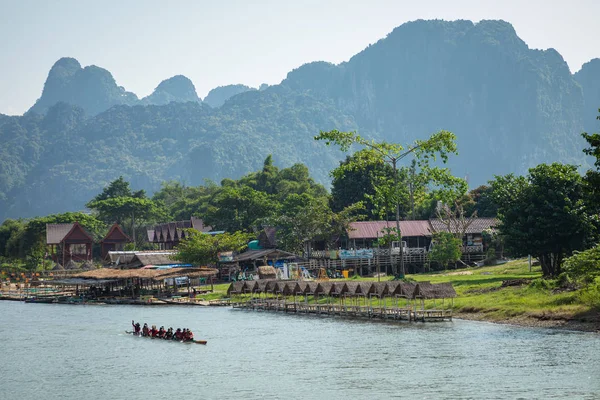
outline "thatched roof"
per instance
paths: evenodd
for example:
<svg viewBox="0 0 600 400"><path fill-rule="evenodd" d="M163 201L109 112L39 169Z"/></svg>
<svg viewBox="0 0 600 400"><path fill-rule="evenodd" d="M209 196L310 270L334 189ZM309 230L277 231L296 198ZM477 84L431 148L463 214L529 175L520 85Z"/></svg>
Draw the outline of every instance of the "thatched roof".
<svg viewBox="0 0 600 400"><path fill-rule="evenodd" d="M414 290L416 285L415 283L399 281L387 281L388 289L388 295L391 296L403 297L410 298L414 298Z"/></svg>
<svg viewBox="0 0 600 400"><path fill-rule="evenodd" d="M346 282L347 290L347 295L352 296L354 296L361 293L360 290L361 289L359 283L360 282L354 281L348 281L350 282Z"/></svg>
<svg viewBox="0 0 600 400"><path fill-rule="evenodd" d="M306 294L309 292L310 288L308 284L308 282L304 281L299 281L298 283L300 290L302 294Z"/></svg>
<svg viewBox="0 0 600 400"><path fill-rule="evenodd" d="M255 291L259 293L265 293L269 291L272 285L273 280L263 279L256 281L258 286L256 290Z"/></svg>
<svg viewBox="0 0 600 400"><path fill-rule="evenodd" d="M389 287L387 283L388 282L375 282L373 283L374 289L374 293L378 295L377 296L381 298L388 295L389 293Z"/></svg>
<svg viewBox="0 0 600 400"><path fill-rule="evenodd" d="M245 292L249 293L253 293L259 290L259 285L257 281L253 280L249 281L246 281L246 283Z"/></svg>
<svg viewBox="0 0 600 400"><path fill-rule="evenodd" d="M440 291L435 287L439 285L434 285L429 282L419 282L416 286L414 293L414 298L431 299L443 298L444 292L448 290L442 287Z"/></svg>
<svg viewBox="0 0 600 400"><path fill-rule="evenodd" d="M160 269L129 269L125 270L108 268L95 269L73 275L74 278L97 279L126 279L133 278L161 280L178 277L188 277L192 278L199 277L209 277L217 274L218 270L211 268L202 267L198 268L175 268L159 270Z"/></svg>
<svg viewBox="0 0 600 400"><path fill-rule="evenodd" d="M228 288L227 293L228 296L232 294L237 294L241 293L245 285L245 281L235 281L237 282L232 282Z"/></svg>
<svg viewBox="0 0 600 400"><path fill-rule="evenodd" d="M361 294L368 297L370 295L375 293L376 289L373 282L369 281L362 281L358 282L361 289Z"/></svg>
<svg viewBox="0 0 600 400"><path fill-rule="evenodd" d="M317 294L316 293L329 296L331 293L335 291L334 283L329 281L324 281L318 283L317 287L313 293Z"/></svg>
<svg viewBox="0 0 600 400"><path fill-rule="evenodd" d="M153 278L160 273L165 271L146 269L140 269L126 270L106 268L102 268L79 273L72 276L75 278L98 279L121 279L136 278L149 279Z"/></svg>
<svg viewBox="0 0 600 400"><path fill-rule="evenodd" d="M307 282L307 289L306 293L308 293L312 294L316 293L317 287L318 289L319 282L317 282L311 281L313 282Z"/></svg>
<svg viewBox="0 0 600 400"><path fill-rule="evenodd" d="M285 285L287 286L288 290L291 295L303 294L303 292L299 285L297 281L287 281Z"/></svg>
<svg viewBox="0 0 600 400"><path fill-rule="evenodd" d="M272 266L259 266L258 269L259 278L262 279L275 279L276 277L276 271L274 267Z"/></svg>

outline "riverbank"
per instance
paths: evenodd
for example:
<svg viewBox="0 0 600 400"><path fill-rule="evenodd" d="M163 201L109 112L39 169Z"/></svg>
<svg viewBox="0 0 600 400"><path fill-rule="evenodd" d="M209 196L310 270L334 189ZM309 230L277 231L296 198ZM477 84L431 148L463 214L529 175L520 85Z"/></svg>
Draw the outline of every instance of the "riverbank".
<svg viewBox="0 0 600 400"><path fill-rule="evenodd" d="M593 309L582 301L579 290L554 288L546 282L541 280L542 275L540 266L533 266L530 272L527 260L514 260L502 265L454 270L423 274L407 275L408 280L427 281L434 283L451 282L459 297L454 299L453 305L454 317L467 320L481 321L522 326L584 331L600 333L600 311ZM215 286L215 290L206 300L225 298L228 284ZM377 280L377 278L358 278L368 280Z"/></svg>
<svg viewBox="0 0 600 400"><path fill-rule="evenodd" d="M600 333L600 312L581 301L581 290L554 288L546 282L541 280L542 274L539 266L533 266L530 272L527 260L515 260L502 265L407 276L417 281L429 281L433 283L452 282L458 296L454 301L454 314L456 318L532 327L538 327L584 331Z"/></svg>

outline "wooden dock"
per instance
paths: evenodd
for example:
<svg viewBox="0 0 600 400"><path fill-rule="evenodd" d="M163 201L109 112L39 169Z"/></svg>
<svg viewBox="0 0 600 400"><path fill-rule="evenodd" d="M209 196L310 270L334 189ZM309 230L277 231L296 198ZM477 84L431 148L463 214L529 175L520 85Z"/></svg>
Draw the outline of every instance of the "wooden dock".
<svg viewBox="0 0 600 400"><path fill-rule="evenodd" d="M310 314L328 316L337 316L353 318L370 319L417 321L423 322L438 321L452 321L452 309L420 309L413 307L385 307L364 305L332 303L325 304L302 302L294 302L278 299L257 299L255 298L237 302L231 301L230 305L235 309L253 311L264 311L281 312L289 314Z"/></svg>

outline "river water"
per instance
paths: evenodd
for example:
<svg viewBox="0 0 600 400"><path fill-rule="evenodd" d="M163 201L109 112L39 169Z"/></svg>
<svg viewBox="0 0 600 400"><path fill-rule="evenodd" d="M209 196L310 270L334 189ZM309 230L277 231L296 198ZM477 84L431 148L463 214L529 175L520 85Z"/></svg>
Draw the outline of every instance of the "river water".
<svg viewBox="0 0 600 400"><path fill-rule="evenodd" d="M341 318L291 315L233 310L228 308L52 305L0 301L0 399L372 399L403 398L417 399L600 398L600 336L595 334L523 328L458 320L441 323L396 323L346 320ZM209 340L206 346L137 338L123 333L130 327L130 319L151 324L192 328L196 338Z"/></svg>

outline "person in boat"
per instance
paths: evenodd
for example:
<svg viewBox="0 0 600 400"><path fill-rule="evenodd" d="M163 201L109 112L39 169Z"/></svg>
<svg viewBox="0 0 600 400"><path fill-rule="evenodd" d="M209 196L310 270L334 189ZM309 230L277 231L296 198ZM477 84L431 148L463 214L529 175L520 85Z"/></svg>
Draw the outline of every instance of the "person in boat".
<svg viewBox="0 0 600 400"><path fill-rule="evenodd" d="M166 334L166 329L165 331L164 326L161 326L158 332L158 337L162 339L164 339Z"/></svg>
<svg viewBox="0 0 600 400"><path fill-rule="evenodd" d="M178 327L174 335L174 339L177 340L181 340L183 339L182 330L179 328Z"/></svg>
<svg viewBox="0 0 600 400"><path fill-rule="evenodd" d="M148 326L147 323L144 323L142 330L142 336L146 337L150 335L150 331Z"/></svg>
<svg viewBox="0 0 600 400"><path fill-rule="evenodd" d="M133 319L132 321L132 325L134 329L134 334L139 336L140 334L141 329L139 321L138 323L134 323Z"/></svg>
<svg viewBox="0 0 600 400"><path fill-rule="evenodd" d="M190 329L186 329L184 335L184 341L192 341L194 340L194 336L191 330Z"/></svg>
<svg viewBox="0 0 600 400"><path fill-rule="evenodd" d="M165 335L165 339L170 340L174 339L173 338L174 333L173 332L173 328L171 327L169 327Z"/></svg>
<svg viewBox="0 0 600 400"><path fill-rule="evenodd" d="M156 325L152 325L152 327L150 333L153 338L157 337L158 335L158 328L157 330Z"/></svg>

